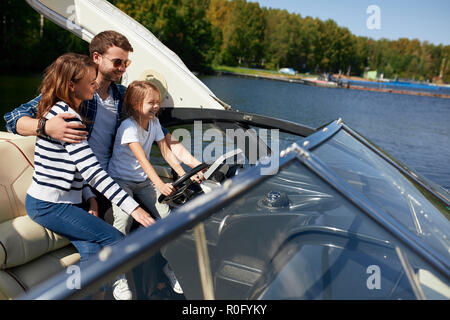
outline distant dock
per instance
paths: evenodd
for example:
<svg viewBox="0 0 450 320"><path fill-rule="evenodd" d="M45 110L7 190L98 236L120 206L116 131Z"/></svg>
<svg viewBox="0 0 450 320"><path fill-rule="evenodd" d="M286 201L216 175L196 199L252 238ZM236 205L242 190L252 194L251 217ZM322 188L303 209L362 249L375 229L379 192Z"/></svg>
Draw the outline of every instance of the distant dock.
<svg viewBox="0 0 450 320"><path fill-rule="evenodd" d="M280 81L294 83L307 84L305 80L306 79L298 78L289 78L284 76L266 75L251 74L228 71L216 71L217 76L218 75L229 75L248 78L272 80L276 81Z"/></svg>
<svg viewBox="0 0 450 320"><path fill-rule="evenodd" d="M339 85L337 82L331 81L326 81L308 78L294 78L281 75L280 76L276 75L257 74L243 73L231 71L216 70L216 75L229 75L248 78L287 82L319 87L332 88L341 88L357 90L377 92L401 94L405 95L424 96L432 97L445 98L450 99L450 94L437 93L424 91L402 90L400 89L371 87L362 85L356 85L348 83L344 81Z"/></svg>
<svg viewBox="0 0 450 320"><path fill-rule="evenodd" d="M377 92L392 93L408 95L423 96L433 97L444 98L450 99L450 95L448 94L443 94L430 92L418 91L406 90L402 90L387 88L382 88L368 87L353 85L349 85L347 86L343 86L343 88L346 88L355 90L372 91Z"/></svg>

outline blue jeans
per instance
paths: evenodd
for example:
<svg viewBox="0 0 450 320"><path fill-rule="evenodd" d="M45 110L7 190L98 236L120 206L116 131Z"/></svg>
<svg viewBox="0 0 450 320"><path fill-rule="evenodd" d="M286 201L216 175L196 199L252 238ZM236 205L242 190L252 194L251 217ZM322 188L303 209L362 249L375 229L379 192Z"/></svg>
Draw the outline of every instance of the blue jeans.
<svg viewBox="0 0 450 320"><path fill-rule="evenodd" d="M101 219L90 214L78 205L67 203L53 203L40 200L27 195L25 205L27 213L32 220L44 227L54 232L67 238L76 248L81 255L80 264L81 269L88 260L99 252L103 247L113 245L119 241L124 237L119 231Z"/></svg>

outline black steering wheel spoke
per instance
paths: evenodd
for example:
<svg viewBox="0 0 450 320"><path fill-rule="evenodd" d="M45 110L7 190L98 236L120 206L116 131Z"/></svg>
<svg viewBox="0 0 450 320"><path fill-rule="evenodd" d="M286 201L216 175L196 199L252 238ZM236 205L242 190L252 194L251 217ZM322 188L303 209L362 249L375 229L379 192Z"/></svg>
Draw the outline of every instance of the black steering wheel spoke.
<svg viewBox="0 0 450 320"><path fill-rule="evenodd" d="M172 184L175 189L175 193L169 196L164 196L166 195L161 194L158 199L158 202L163 203L167 203L171 201L173 201L180 197L187 189L192 183L191 177L208 167L210 166L206 163L202 163L189 171L179 178Z"/></svg>

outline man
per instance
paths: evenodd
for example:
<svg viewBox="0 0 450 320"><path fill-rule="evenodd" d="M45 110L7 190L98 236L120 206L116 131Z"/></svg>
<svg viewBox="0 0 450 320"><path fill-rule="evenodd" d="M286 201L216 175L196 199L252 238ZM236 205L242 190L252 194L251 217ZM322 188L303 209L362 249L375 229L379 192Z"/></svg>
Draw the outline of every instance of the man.
<svg viewBox="0 0 450 320"><path fill-rule="evenodd" d="M104 31L94 37L89 46L90 56L99 67L96 81L99 87L92 100L84 102L85 106L81 110L86 126L69 120L75 116L71 114L57 115L39 126L39 119L36 119L36 109L41 96L38 97L8 113L4 116L8 131L25 136L35 135L43 133L57 140L69 143L78 143L85 139L89 139L89 143L102 168L107 171L109 161L111 157L115 134L123 117L123 100L126 87L117 84L131 62L128 58L129 54L133 49L126 37L116 31ZM175 140L165 130L166 138L170 141L169 146L173 146L174 152L177 156L186 159L185 163L192 166L200 163ZM111 206L111 202L96 190L92 189L97 197L99 217L103 218L105 213ZM131 292L126 283L114 283L115 294L131 300ZM147 217L142 216L135 219L139 222Z"/></svg>

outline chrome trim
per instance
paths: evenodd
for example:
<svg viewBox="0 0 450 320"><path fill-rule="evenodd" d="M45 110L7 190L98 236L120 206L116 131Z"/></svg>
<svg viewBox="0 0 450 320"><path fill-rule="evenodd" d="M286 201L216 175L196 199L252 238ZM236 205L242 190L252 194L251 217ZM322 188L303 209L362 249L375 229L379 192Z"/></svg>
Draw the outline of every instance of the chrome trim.
<svg viewBox="0 0 450 320"><path fill-rule="evenodd" d="M201 222L194 227L194 235L196 247L197 255L197 260L199 268L201 283L203 294L204 300L213 300L215 299L213 283L208 252L204 226L203 222Z"/></svg>
<svg viewBox="0 0 450 320"><path fill-rule="evenodd" d="M411 265L407 256L401 249L401 248L396 246L395 249L397 255L400 261L412 289L418 301L419 300L426 300L425 296L422 290L419 279Z"/></svg>
<svg viewBox="0 0 450 320"><path fill-rule="evenodd" d="M224 107L225 110L233 110L233 108L228 104L217 97L213 95L211 95L211 97Z"/></svg>
<svg viewBox="0 0 450 320"><path fill-rule="evenodd" d="M412 201L409 197L408 199L408 202L410 209L412 213L413 219L412 219L417 232L417 235L422 235L423 233L423 232L419 219L418 219L416 211L414 205L413 206Z"/></svg>
<svg viewBox="0 0 450 320"><path fill-rule="evenodd" d="M438 252L433 248L413 235L406 227L394 219L394 218L368 199L362 194L355 190L346 182L329 169L314 153L310 153L310 157L306 158L298 155L297 159L313 172L334 188L345 197L364 212L371 218L406 245L414 252L424 259L433 266L448 279L450 278L450 266L448 261Z"/></svg>
<svg viewBox="0 0 450 320"><path fill-rule="evenodd" d="M343 122L339 123L339 120L335 120L320 130L317 130L317 132L302 140L300 141L303 143L299 143L303 148L307 150L311 150L316 147L323 143L327 140L334 136L342 127L342 123Z"/></svg>
<svg viewBox="0 0 450 320"><path fill-rule="evenodd" d="M310 156L308 151L318 146L326 141L336 134L342 127L342 122L339 123L339 120L337 120L332 122L328 125L321 129L316 129L316 132L302 139L297 142L292 144L291 146L280 152L280 157L283 157L290 153L294 151L302 156L306 157Z"/></svg>

